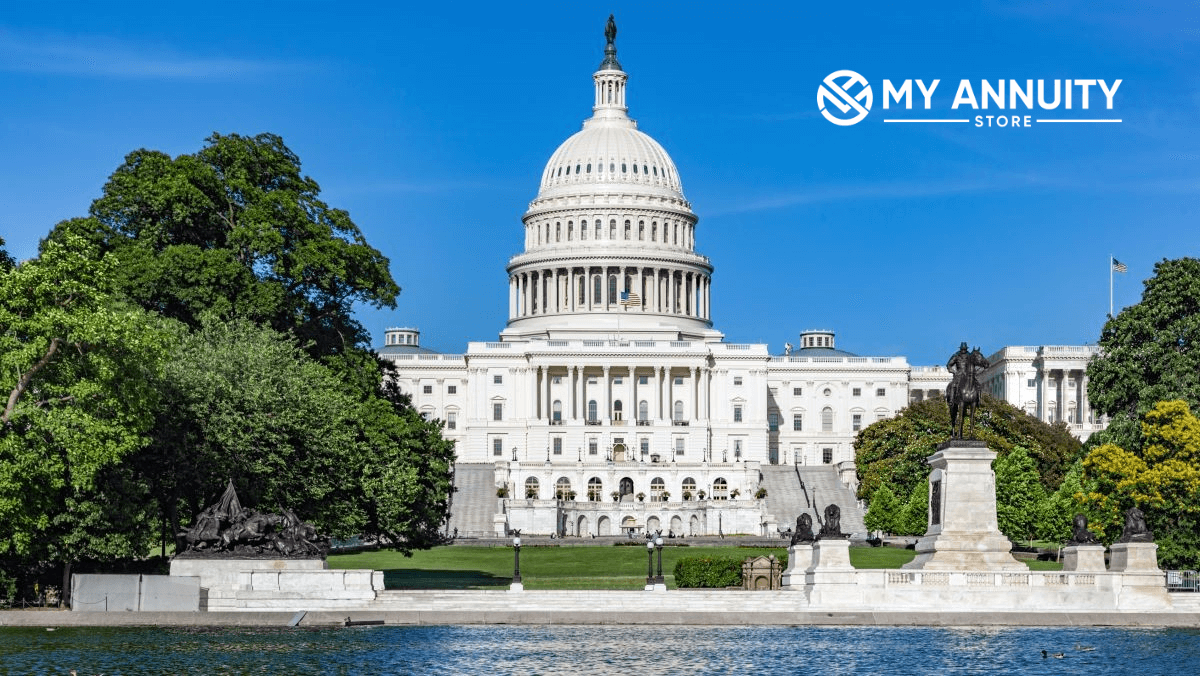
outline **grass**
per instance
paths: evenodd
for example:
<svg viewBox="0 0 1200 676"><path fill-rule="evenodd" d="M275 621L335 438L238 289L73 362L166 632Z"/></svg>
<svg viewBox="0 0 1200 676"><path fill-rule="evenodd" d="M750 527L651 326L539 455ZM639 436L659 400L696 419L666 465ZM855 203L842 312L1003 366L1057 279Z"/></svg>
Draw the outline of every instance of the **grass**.
<svg viewBox="0 0 1200 676"><path fill-rule="evenodd" d="M484 547L452 546L417 552L410 558L388 550L329 556L330 568L383 570L388 589L506 589L511 581L514 554L510 547ZM639 590L645 583L647 559L644 547L614 546L572 547L527 547L521 550L521 572L526 589L564 589ZM662 550L663 572L668 588L675 588L673 570L678 558L695 556L744 557L773 555L780 557L786 556L786 548L714 547L667 547ZM914 550L888 547L851 547L850 563L857 568L896 569L915 558ZM1025 561L1031 570L1060 570L1061 564L1054 562Z"/></svg>

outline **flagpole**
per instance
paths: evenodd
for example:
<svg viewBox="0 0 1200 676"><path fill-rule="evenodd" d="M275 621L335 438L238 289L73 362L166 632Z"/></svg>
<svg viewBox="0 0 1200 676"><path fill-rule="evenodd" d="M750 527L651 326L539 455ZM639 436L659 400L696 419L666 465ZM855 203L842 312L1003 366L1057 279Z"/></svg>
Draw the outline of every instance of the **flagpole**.
<svg viewBox="0 0 1200 676"><path fill-rule="evenodd" d="M1113 257L1110 253L1110 262L1109 266L1110 280L1110 305L1109 318L1113 317L1113 267L1114 269L1113 261Z"/></svg>

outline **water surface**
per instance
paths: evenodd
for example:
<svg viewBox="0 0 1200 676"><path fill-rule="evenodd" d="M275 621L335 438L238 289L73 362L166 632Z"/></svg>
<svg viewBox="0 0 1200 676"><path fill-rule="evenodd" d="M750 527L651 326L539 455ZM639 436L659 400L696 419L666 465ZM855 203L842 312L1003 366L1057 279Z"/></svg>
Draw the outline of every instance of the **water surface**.
<svg viewBox="0 0 1200 676"><path fill-rule="evenodd" d="M188 628L118 628L0 629L0 674L65 674L75 668L79 674L371 674L766 674L789 673L822 674L1195 674L1200 672L1200 631L1176 629L1043 628L716 627L578 626L480 626L380 627L304 629ZM1042 658L1042 649L1064 656Z"/></svg>

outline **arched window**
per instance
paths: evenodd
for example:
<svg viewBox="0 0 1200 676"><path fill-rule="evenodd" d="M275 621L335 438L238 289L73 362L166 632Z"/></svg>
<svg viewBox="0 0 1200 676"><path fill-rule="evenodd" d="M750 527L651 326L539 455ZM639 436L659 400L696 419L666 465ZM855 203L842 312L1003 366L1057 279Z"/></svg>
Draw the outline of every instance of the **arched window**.
<svg viewBox="0 0 1200 676"><path fill-rule="evenodd" d="M598 477L593 477L589 479L588 484L587 493L589 501L594 501L598 502L603 500L603 487L602 480Z"/></svg>
<svg viewBox="0 0 1200 676"><path fill-rule="evenodd" d="M598 412L596 400L589 400L587 406L587 418L589 423L596 423L598 419Z"/></svg>
<svg viewBox="0 0 1200 676"><path fill-rule="evenodd" d="M641 400L638 405L638 420L649 420L648 409L648 402L645 400Z"/></svg>
<svg viewBox="0 0 1200 676"><path fill-rule="evenodd" d="M661 477L655 477L650 483L651 494L650 498L652 502L658 502L663 500L662 495L665 489L665 483Z"/></svg>
<svg viewBox="0 0 1200 676"><path fill-rule="evenodd" d="M572 241L574 229L573 225L573 221L568 221L567 234L567 241Z"/></svg>
<svg viewBox="0 0 1200 676"><path fill-rule="evenodd" d="M657 241L657 221L653 221L651 227L651 241Z"/></svg>
<svg viewBox="0 0 1200 676"><path fill-rule="evenodd" d="M609 240L614 240L617 238L616 233L616 229L617 223L615 219L611 219L609 227Z"/></svg>
<svg viewBox="0 0 1200 676"><path fill-rule="evenodd" d="M638 240L644 241L645 237L645 226L644 221L639 221Z"/></svg>
<svg viewBox="0 0 1200 676"><path fill-rule="evenodd" d="M603 303L603 298L602 279L598 274L593 277L593 303L598 305Z"/></svg>
<svg viewBox="0 0 1200 676"><path fill-rule="evenodd" d="M582 220L580 226L580 240L587 240L587 230L588 224L587 220Z"/></svg>
<svg viewBox="0 0 1200 676"><path fill-rule="evenodd" d="M559 500L565 500L570 499L571 486L569 478L565 477L561 477L556 481L555 494L555 498Z"/></svg>
<svg viewBox="0 0 1200 676"><path fill-rule="evenodd" d="M623 404L621 400L615 400L613 403L613 419L618 421L624 419L623 414Z"/></svg>
<svg viewBox="0 0 1200 676"><path fill-rule="evenodd" d="M535 499L539 498L539 485L538 480L534 477L528 477L525 482L525 497Z"/></svg>
<svg viewBox="0 0 1200 676"><path fill-rule="evenodd" d="M711 498L714 500L728 500L728 483L722 478L717 478L713 481Z"/></svg>
<svg viewBox="0 0 1200 676"><path fill-rule="evenodd" d="M562 404L561 400L554 400L552 406L552 421L558 423L562 423Z"/></svg>
<svg viewBox="0 0 1200 676"><path fill-rule="evenodd" d="M577 281L578 293L578 305L583 306L586 302L586 279L582 278Z"/></svg>
<svg viewBox="0 0 1200 676"><path fill-rule="evenodd" d="M594 240L601 240L601 220L598 219L594 221Z"/></svg>
<svg viewBox="0 0 1200 676"><path fill-rule="evenodd" d="M684 418L684 405L682 400L676 400L674 403L673 420L678 421L682 421Z"/></svg>
<svg viewBox="0 0 1200 676"><path fill-rule="evenodd" d="M610 275L608 283L608 299L607 301L608 305L615 305L617 301L617 279L615 275Z"/></svg>
<svg viewBox="0 0 1200 676"><path fill-rule="evenodd" d="M826 407L821 411L822 427L822 432L829 432L833 430L833 413L832 408Z"/></svg>
<svg viewBox="0 0 1200 676"><path fill-rule="evenodd" d="M683 479L681 487L683 491L688 492L695 494L696 490L696 483L693 477L687 477ZM688 499L686 496L684 499Z"/></svg>
<svg viewBox="0 0 1200 676"><path fill-rule="evenodd" d="M631 240L631 221L626 219L624 226L624 240Z"/></svg>
<svg viewBox="0 0 1200 676"><path fill-rule="evenodd" d="M556 222L555 227L556 225L555 232L555 242L561 242L562 233L561 222Z"/></svg>

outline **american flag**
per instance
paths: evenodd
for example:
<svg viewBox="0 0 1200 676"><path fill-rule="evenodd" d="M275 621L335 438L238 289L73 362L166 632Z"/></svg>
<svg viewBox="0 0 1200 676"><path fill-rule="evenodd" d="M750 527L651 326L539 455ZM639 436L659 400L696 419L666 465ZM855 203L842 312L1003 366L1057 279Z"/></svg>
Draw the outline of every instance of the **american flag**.
<svg viewBox="0 0 1200 676"><path fill-rule="evenodd" d="M619 304L623 306L640 306L641 304L640 296L635 292L629 291L625 291L620 294Z"/></svg>
<svg viewBox="0 0 1200 676"><path fill-rule="evenodd" d="M1112 269L1117 272L1122 273L1127 273L1127 268L1126 264L1122 263L1113 257L1112 262Z"/></svg>

